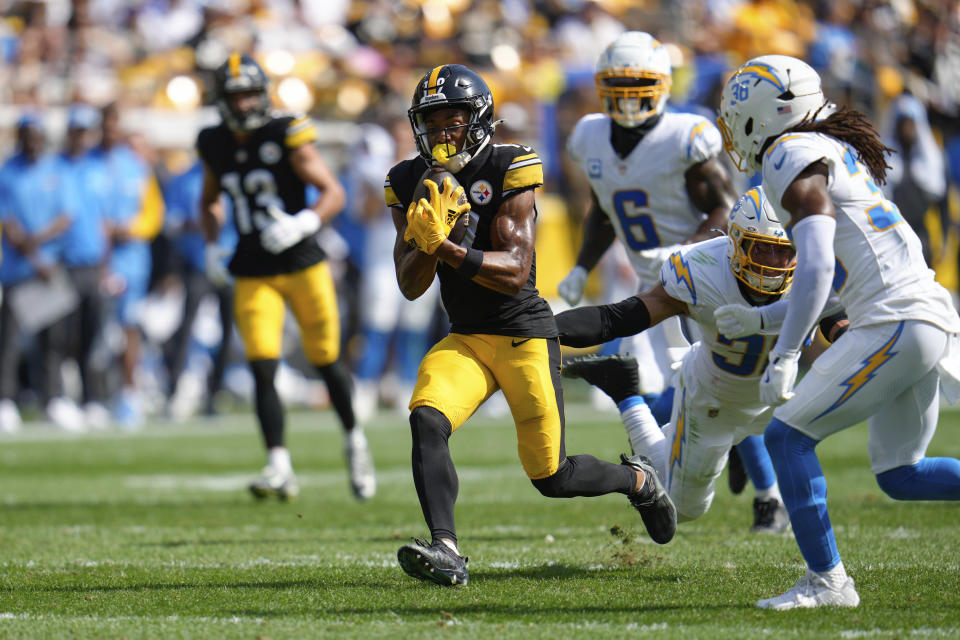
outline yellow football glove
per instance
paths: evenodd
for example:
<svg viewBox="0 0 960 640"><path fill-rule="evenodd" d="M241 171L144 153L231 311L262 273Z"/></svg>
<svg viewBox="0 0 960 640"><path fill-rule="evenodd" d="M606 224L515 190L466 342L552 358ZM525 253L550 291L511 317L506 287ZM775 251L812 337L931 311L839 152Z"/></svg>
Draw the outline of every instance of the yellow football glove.
<svg viewBox="0 0 960 640"><path fill-rule="evenodd" d="M429 203L433 210L444 216L449 231L461 214L470 211L471 206L464 197L464 190L462 185L453 190L453 180L448 176L443 182L443 194L439 190L438 186L433 180L427 179L422 182L427 187L429 198Z"/></svg>
<svg viewBox="0 0 960 640"><path fill-rule="evenodd" d="M403 239L408 242L413 241L419 250L431 256L448 236L451 228L445 221L443 217L437 214L426 199L422 198L417 202L412 202L408 208L406 216L407 226Z"/></svg>

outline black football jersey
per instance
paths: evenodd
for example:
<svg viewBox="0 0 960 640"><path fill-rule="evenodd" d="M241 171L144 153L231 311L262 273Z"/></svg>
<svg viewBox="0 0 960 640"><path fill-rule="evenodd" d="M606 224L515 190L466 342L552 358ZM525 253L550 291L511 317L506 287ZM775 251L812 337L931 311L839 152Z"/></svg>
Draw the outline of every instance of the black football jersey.
<svg viewBox="0 0 960 640"><path fill-rule="evenodd" d="M451 331L456 333L505 335L523 337L554 337L558 335L552 311L536 289L536 258L535 254L527 281L519 294L509 295L494 291L470 280L440 260L438 269L441 285L441 297L452 324ZM467 194L473 212L478 218L474 248L486 251L492 250L491 223L501 204L512 195L541 186L543 181L541 160L530 147L514 144L495 144L487 147L455 176ZM417 182L427 167L427 163L421 156L398 164L390 170L385 185L386 205L407 208L412 198Z"/></svg>
<svg viewBox="0 0 960 640"><path fill-rule="evenodd" d="M239 143L225 123L202 130L198 136L197 147L199 155L217 178L223 191L230 197L233 205L234 221L239 236L238 245L229 266L231 273L238 276L265 276L301 270L323 260L325 256L314 236L308 237L278 255L265 250L260 243L260 232L273 221L266 209L271 203L292 216L306 207L306 185L294 172L289 159L291 151L304 144L316 141L316 127L305 117L284 116L275 118L261 128L250 133Z"/></svg>

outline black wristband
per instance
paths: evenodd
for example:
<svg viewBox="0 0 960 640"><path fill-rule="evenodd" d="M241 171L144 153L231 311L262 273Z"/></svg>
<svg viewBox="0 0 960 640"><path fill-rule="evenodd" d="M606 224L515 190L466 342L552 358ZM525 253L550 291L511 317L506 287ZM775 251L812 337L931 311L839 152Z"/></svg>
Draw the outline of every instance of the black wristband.
<svg viewBox="0 0 960 640"><path fill-rule="evenodd" d="M563 312L555 316L558 329L560 343L565 346L580 347L587 347L607 342L615 338L633 335L650 327L650 315L644 302L636 295L617 303L599 306L591 306L581 307Z"/></svg>
<svg viewBox="0 0 960 640"><path fill-rule="evenodd" d="M469 248L461 265L455 270L468 279L471 279L477 275L482 265L483 257L483 251L473 248Z"/></svg>

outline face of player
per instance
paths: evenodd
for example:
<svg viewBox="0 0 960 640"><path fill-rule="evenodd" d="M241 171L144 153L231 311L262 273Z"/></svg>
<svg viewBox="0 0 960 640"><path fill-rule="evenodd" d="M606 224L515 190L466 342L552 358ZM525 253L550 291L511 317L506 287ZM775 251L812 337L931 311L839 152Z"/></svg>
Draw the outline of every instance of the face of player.
<svg viewBox="0 0 960 640"><path fill-rule="evenodd" d="M19 142L22 152L31 160L36 160L42 152L45 142L44 133L39 129L32 126L28 126L21 129L19 133Z"/></svg>
<svg viewBox="0 0 960 640"><path fill-rule="evenodd" d="M227 96L227 102L233 112L239 114L245 114L253 111L259 107L260 99L260 91L251 91L247 92L240 92L231 94Z"/></svg>
<svg viewBox="0 0 960 640"><path fill-rule="evenodd" d="M792 247L784 245L778 245L766 242L753 242L750 251L750 257L752 261L762 266L771 267L778 269L784 269L789 267L795 261L795 252Z"/></svg>
<svg viewBox="0 0 960 640"><path fill-rule="evenodd" d="M424 118L425 131L429 148L433 149L437 144L446 144L455 148L454 152L447 155L453 155L463 150L465 144L470 115L466 109L446 108L430 112Z"/></svg>

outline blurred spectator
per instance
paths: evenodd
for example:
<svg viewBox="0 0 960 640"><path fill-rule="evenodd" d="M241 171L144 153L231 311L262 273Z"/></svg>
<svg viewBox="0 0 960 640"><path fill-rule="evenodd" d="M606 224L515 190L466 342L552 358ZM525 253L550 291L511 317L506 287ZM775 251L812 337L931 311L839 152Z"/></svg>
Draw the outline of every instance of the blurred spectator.
<svg viewBox="0 0 960 640"><path fill-rule="evenodd" d="M64 274L56 268L61 254L61 239L71 222L68 209L69 195L60 175L57 158L44 152L45 138L44 128L38 115L27 114L17 125L17 152L0 168L0 219L3 225L3 260L0 264L0 281L5 289L0 309L0 431L13 432L20 427L20 415L15 401L18 389L18 361L21 350L21 332L36 336L40 379L37 386L48 416L60 428L72 431L83 431L83 414L68 400L61 397L60 368L63 350L64 324L61 320L75 302L75 296Z"/></svg>
<svg viewBox="0 0 960 640"><path fill-rule="evenodd" d="M76 360L79 369L86 423L88 427L103 428L109 424L110 416L107 407L106 368L109 364L104 357L94 358L95 346L100 345L99 354L104 354L102 331L108 307L108 300L103 290L109 246L105 210L111 177L103 163L92 161L89 154L93 142L92 137L100 122L99 111L90 105L78 104L71 107L68 116L65 146L59 157L59 169L61 177L70 194L69 207L73 213L73 220L63 239L63 260L78 296L78 307L67 321L68 355Z"/></svg>
<svg viewBox="0 0 960 640"><path fill-rule="evenodd" d="M114 417L123 426L130 428L138 426L143 418L142 401L136 388L136 374L140 359L141 341L139 322L139 307L146 294L151 272L151 258L149 242L160 232L163 223L164 205L158 183L150 166L124 141L121 130L119 109L114 102L102 110L101 144L92 152L91 157L104 165L112 178L111 187L107 195L107 221L113 248L110 263L111 270L117 284L116 317L123 330L125 344L122 358L123 374L123 389L114 408Z"/></svg>
<svg viewBox="0 0 960 640"><path fill-rule="evenodd" d="M928 265L932 265L932 252L930 244L930 234L925 221L928 210L944 196L946 191L946 176L943 150L934 137L927 118L927 111L923 104L912 95L904 94L895 99L891 109L892 130L888 137L888 144L897 152L887 157L891 168L888 172L885 190L892 195L892 199L909 225L915 230L922 243L924 257Z"/></svg>
<svg viewBox="0 0 960 640"><path fill-rule="evenodd" d="M203 185L203 163L198 159L187 171L172 178L165 187L167 209L166 230L173 235L175 248L181 259L184 296L181 321L176 331L164 347L164 360L168 373L167 414L176 419L186 418L192 412L194 399L199 391L197 381L182 375L187 361L195 322L202 300L210 294L215 295L218 303L221 334L220 343L213 355L213 363L207 378L204 411L208 416L214 413L214 399L221 386L233 336L233 293L231 285L217 286L210 281L205 272L205 242L200 223L200 204ZM234 249L237 241L236 229L232 223L231 208L228 199L224 199L227 220L220 233L218 244L228 256Z"/></svg>
<svg viewBox="0 0 960 640"><path fill-rule="evenodd" d="M405 300L397 285L391 248L397 237L390 210L384 205L383 183L389 169L397 162L414 156L416 151L411 138L409 120L402 118L390 122L391 132L376 124L361 124L360 150L349 169L348 180L352 187L352 214L361 218L365 225L365 243L360 294L362 354L357 365L356 380L355 409L360 422L368 421L377 409L380 396L384 393L383 384L392 346L398 387L393 394L396 407L405 413L415 385L420 361L429 348L429 333L439 297L439 288L436 282L420 297L413 301Z"/></svg>

